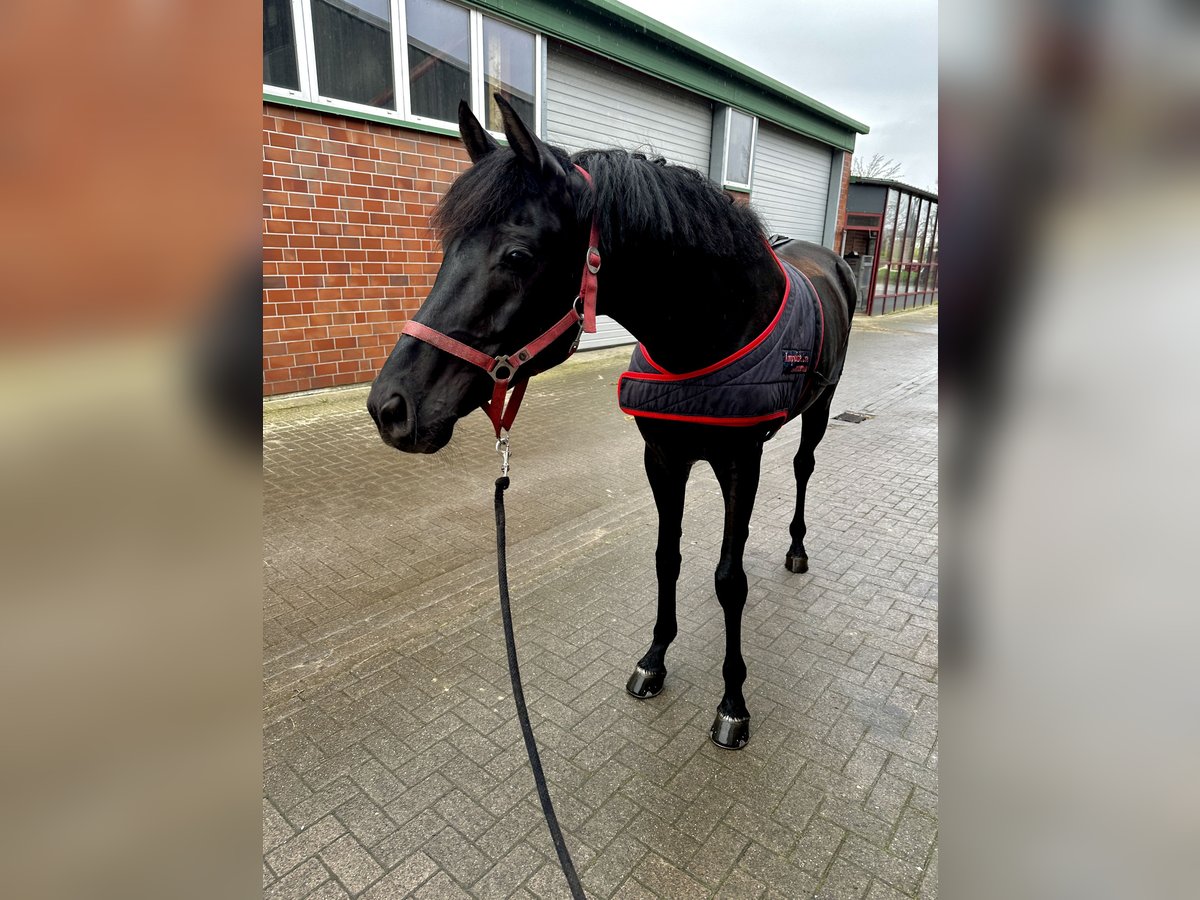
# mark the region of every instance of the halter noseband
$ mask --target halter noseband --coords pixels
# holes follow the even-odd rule
[[[568,312],[544,333],[513,353],[490,356],[430,327],[412,320],[407,322],[402,332],[480,368],[492,377],[495,382],[491,399],[481,404],[493,425],[497,438],[510,429],[528,384],[528,378],[513,383],[518,370],[574,326],[581,328],[567,356],[574,353],[583,332],[594,333],[596,329],[597,276],[601,263],[598,225],[593,212],[587,251],[579,291]],[[592,186],[591,174],[576,164],[576,168]],[[505,397],[510,385],[514,390],[506,408]]]

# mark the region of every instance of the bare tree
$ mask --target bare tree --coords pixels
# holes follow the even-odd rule
[[[901,177],[902,163],[878,153],[865,160],[857,156],[852,158],[852,174],[859,177],[865,177],[885,179],[896,179]]]

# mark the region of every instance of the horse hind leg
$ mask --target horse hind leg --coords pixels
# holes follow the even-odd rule
[[[786,568],[793,573],[804,573],[808,571],[808,558],[804,545],[804,539],[806,535],[805,506],[807,487],[815,466],[815,450],[826,433],[834,390],[831,386],[813,405],[803,412],[801,442],[793,463],[797,486],[797,504],[795,514],[790,526],[791,543],[786,556]]]
[[[667,650],[677,633],[676,602],[676,587],[681,565],[680,542],[686,484],[692,463],[672,455],[658,447],[647,443],[645,453],[645,467],[659,516],[658,538],[655,557],[657,582],[657,616],[650,648],[638,662],[627,683],[627,691],[639,700],[656,696],[662,691],[666,675],[665,657]]]
[[[742,749],[750,739],[750,716],[742,690],[746,675],[746,667],[740,648],[742,618],[748,591],[747,580],[743,565],[743,556],[761,468],[761,444],[732,459],[712,464],[725,499],[724,535],[719,563],[715,575],[716,594],[724,614],[726,639],[725,657],[722,670],[725,690],[709,735],[718,747],[733,750]]]

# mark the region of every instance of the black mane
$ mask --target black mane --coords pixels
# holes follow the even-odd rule
[[[709,256],[748,260],[761,251],[765,237],[761,222],[750,206],[738,204],[702,174],[693,169],[667,163],[661,157],[651,158],[622,150],[584,150],[571,158],[593,176],[595,203],[602,246],[615,249],[630,243],[660,245],[678,253],[695,252]],[[583,212],[590,217],[593,204],[585,201]]]
[[[591,174],[594,190],[576,190],[578,222],[589,222],[595,209],[603,250],[618,249],[624,245],[659,246],[677,254],[694,252],[717,257],[748,259],[760,251],[766,236],[759,218],[748,205],[737,204],[702,174],[690,168],[669,164],[664,160],[622,150],[585,150],[570,157],[559,148],[550,148],[566,172],[573,173],[576,162]],[[456,180],[433,214],[432,225],[443,241],[447,242],[476,229],[499,224],[520,197],[538,193],[544,188],[511,152],[501,151],[485,157]]]

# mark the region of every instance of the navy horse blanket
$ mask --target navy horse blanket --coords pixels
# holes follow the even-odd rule
[[[810,375],[819,362],[824,340],[824,311],[810,280],[790,263],[776,258],[788,281],[778,312],[765,330],[745,347],[706,368],[682,374],[671,373],[653,361],[645,347],[638,343],[631,357],[629,368],[619,379],[618,398],[621,410],[633,416],[724,426],[748,426],[777,421],[780,426],[801,412],[809,398]]]

